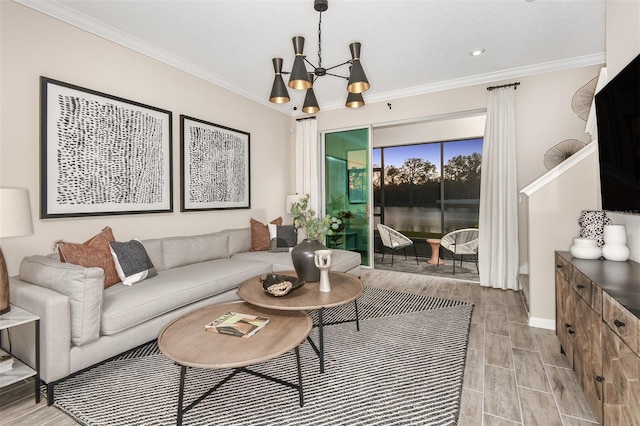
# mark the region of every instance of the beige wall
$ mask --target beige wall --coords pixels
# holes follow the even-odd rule
[[[591,139],[584,131],[586,123],[571,110],[571,101],[576,91],[599,74],[601,66],[590,66],[502,81],[433,93],[389,101],[392,105],[390,110],[386,102],[375,103],[356,110],[342,110],[323,112],[318,115],[318,130],[324,131],[361,126],[372,124],[374,128],[374,145],[376,145],[376,127],[387,127],[397,123],[460,114],[466,111],[473,113],[486,109],[488,97],[487,86],[517,81],[521,83],[516,92],[516,113],[518,189],[521,189],[544,174],[547,170],[543,163],[543,157],[548,149],[565,139],[577,139],[586,143]],[[527,248],[528,244],[525,226],[520,226],[520,261],[522,269],[527,270]],[[526,216],[525,207],[520,207],[519,220],[524,223]],[[385,129],[384,136],[386,145],[389,137]],[[578,215],[573,219],[577,231]],[[565,189],[569,192],[580,189],[577,187]],[[559,247],[549,246],[550,253]]]
[[[17,273],[20,260],[26,255],[49,253],[54,241],[60,239],[81,243],[108,225],[112,227],[116,238],[122,241],[137,236],[142,238],[203,233],[231,227],[247,227],[251,216],[261,219],[272,219],[284,213],[284,200],[291,187],[290,117],[156,61],[11,1],[1,0],[0,5],[0,73],[0,186],[29,188],[34,227],[34,236],[4,239],[1,243],[11,276]],[[44,76],[168,110],[173,112],[173,213],[39,220],[39,76]],[[180,213],[180,154],[179,115],[183,114],[251,133],[251,205],[259,211],[235,210]]]

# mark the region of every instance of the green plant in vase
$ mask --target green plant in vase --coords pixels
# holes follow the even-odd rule
[[[339,229],[342,222],[341,220],[328,214],[323,217],[316,217],[316,212],[309,207],[309,201],[310,197],[308,194],[299,201],[292,204],[290,209],[293,219],[294,227],[301,229],[305,232],[307,239],[318,241],[324,243],[326,236],[330,236]]]
[[[298,201],[292,204],[290,211],[293,217],[294,227],[301,229],[306,233],[306,239],[294,247],[291,252],[292,261],[298,277],[306,282],[316,282],[320,280],[320,270],[316,267],[314,258],[316,250],[327,250],[323,244],[326,237],[331,235],[339,229],[341,222],[338,218],[328,215],[321,217],[316,217],[316,212],[309,207],[309,201],[310,197],[308,194]]]

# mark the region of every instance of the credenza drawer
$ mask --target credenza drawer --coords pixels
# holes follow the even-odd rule
[[[588,303],[590,307],[594,309],[598,314],[602,315],[602,289],[594,283],[577,269],[573,267],[571,284],[574,289],[583,300]]]
[[[633,352],[640,355],[640,320],[634,314],[630,312],[621,304],[605,292],[603,299],[603,319],[610,329],[624,341]]]
[[[573,266],[563,257],[557,253],[555,257],[556,263],[556,270],[566,281],[571,282],[572,277],[573,273]]]

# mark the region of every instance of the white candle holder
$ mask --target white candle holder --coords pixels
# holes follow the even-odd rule
[[[316,250],[314,253],[314,259],[315,265],[320,271],[320,281],[319,292],[331,292],[331,287],[329,279],[329,269],[331,265],[331,260],[332,250]]]

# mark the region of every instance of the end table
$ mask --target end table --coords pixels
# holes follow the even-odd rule
[[[11,354],[12,353],[0,349],[0,355],[10,354],[14,357],[13,367],[9,370],[0,374],[0,388],[7,386],[30,377],[35,376],[35,399],[36,403],[40,403],[40,378],[39,374],[40,360],[39,317],[15,305],[11,305],[10,311],[0,315],[0,348],[2,342],[1,337],[4,330],[8,331],[13,327],[33,322],[35,327],[35,369],[31,368]]]

